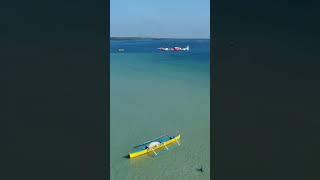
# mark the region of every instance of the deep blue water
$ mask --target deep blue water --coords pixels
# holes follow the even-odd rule
[[[180,47],[184,47],[188,45],[190,46],[191,50],[187,52],[164,52],[168,54],[169,54],[173,56],[180,56],[184,54],[193,55],[206,53],[210,53],[210,40],[208,39],[191,40],[185,39],[177,39],[179,40],[173,39],[166,39],[162,40],[111,40],[110,53],[118,52],[116,51],[120,48],[124,48],[126,53],[147,53],[145,52],[154,53],[164,53],[159,51],[157,48],[162,47],[173,47],[177,46]]]

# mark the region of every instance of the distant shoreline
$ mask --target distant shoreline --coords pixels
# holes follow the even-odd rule
[[[110,40],[210,40],[210,38],[162,38],[146,37],[110,37]]]

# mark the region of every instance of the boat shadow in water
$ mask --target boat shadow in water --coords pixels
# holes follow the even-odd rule
[[[125,156],[121,156],[126,159],[130,159],[130,156],[128,155],[123,155]]]

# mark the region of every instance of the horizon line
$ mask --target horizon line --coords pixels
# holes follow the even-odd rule
[[[206,39],[210,40],[210,37],[207,38],[203,37],[195,37],[197,38],[193,37],[192,38],[190,37],[191,38],[185,37],[143,37],[139,36],[141,37],[137,36],[110,36],[110,39],[115,38],[123,38],[121,39],[130,38],[132,39],[133,38],[150,39]]]

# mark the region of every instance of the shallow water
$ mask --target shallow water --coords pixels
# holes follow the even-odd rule
[[[110,68],[110,123],[111,127],[110,138],[110,170],[112,180],[140,179],[138,180],[165,179],[210,179],[210,172],[210,66],[209,40],[131,40],[129,41],[111,41]],[[172,146],[168,152],[162,152],[155,158],[148,156],[131,159],[124,158],[131,150],[133,146],[164,134],[176,134],[177,132],[181,133],[181,146]],[[190,52],[160,52],[155,48],[160,47],[185,46],[190,45]],[[205,169],[204,173],[197,171],[201,166]],[[119,48],[124,48],[124,52],[115,52]]]

